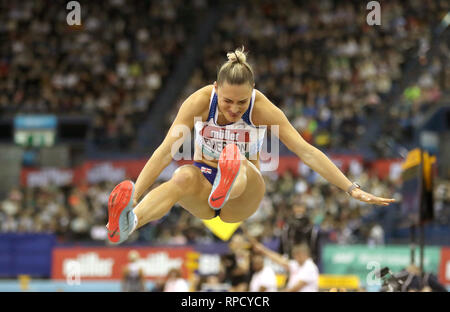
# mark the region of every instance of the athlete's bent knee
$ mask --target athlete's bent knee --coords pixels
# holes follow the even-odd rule
[[[171,179],[172,184],[173,183],[181,189],[187,192],[195,191],[195,187],[197,184],[196,182],[198,173],[196,172],[197,168],[193,168],[189,166],[183,166],[177,169],[176,169]]]

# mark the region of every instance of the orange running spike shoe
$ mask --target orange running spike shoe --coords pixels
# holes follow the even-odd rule
[[[120,183],[114,188],[109,197],[108,204],[108,225],[107,223],[108,237],[109,241],[114,244],[118,244],[126,240],[133,227],[135,215],[132,211],[132,200],[134,192],[134,182],[127,180]]]
[[[229,193],[240,170],[241,162],[241,157],[239,149],[236,145],[231,143],[225,146],[221,153],[218,164],[218,169],[216,177],[208,200],[209,206],[215,210],[221,209],[229,198]]]

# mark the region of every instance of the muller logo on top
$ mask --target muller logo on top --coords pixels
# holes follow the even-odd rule
[[[250,126],[245,124],[244,122],[220,126],[209,122],[202,121],[202,117],[194,117],[194,123],[195,147],[194,160],[199,160],[203,159],[212,160],[218,160],[222,151],[226,145],[233,143],[239,148],[240,154],[249,160],[258,160],[265,164],[263,171],[272,171],[277,170],[279,162],[279,144],[278,140],[279,126],[275,125],[270,126],[270,135],[266,135],[267,125]],[[170,134],[178,139],[171,145],[171,155],[174,160],[192,160],[192,149],[191,142],[192,129],[185,125],[175,125]],[[267,148],[270,147],[270,152]]]
[[[229,141],[246,143],[250,141],[250,135],[249,131],[236,129],[228,129],[209,125],[205,125],[201,131],[201,134],[204,138],[217,139]]]
[[[203,142],[202,147],[202,151],[205,156],[210,157],[217,158],[220,154],[223,149],[227,144],[232,143],[236,144],[240,151],[242,155],[244,155],[248,158],[250,150],[249,144],[251,141],[252,135],[250,131],[245,129],[233,128],[229,128],[225,126],[219,126],[207,124],[203,125],[199,133],[202,138]]]

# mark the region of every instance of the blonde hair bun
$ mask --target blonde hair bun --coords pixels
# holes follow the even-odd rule
[[[246,54],[244,51],[244,47],[242,46],[239,50],[239,48],[237,49],[233,52],[228,52],[227,55],[228,61],[232,63],[238,62],[239,63],[245,63],[247,58]]]
[[[248,83],[253,89],[254,83],[254,76],[253,71],[251,67],[247,62],[247,54],[244,50],[243,46],[237,49],[233,52],[228,52],[227,55],[228,61],[223,64],[218,71],[217,78],[217,82],[220,86],[225,82],[234,85],[239,85],[244,83]]]

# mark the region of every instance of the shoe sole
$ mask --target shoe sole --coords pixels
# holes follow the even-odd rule
[[[238,147],[234,144],[228,144],[221,153],[218,164],[218,170],[216,180],[219,179],[218,185],[213,185],[213,189],[208,199],[209,205],[212,209],[218,210],[222,208],[228,199],[231,190],[236,178],[239,174],[241,162],[240,157],[240,153]],[[228,153],[232,156],[231,159],[227,159]],[[229,149],[234,149],[230,152]]]
[[[129,204],[132,197],[134,187],[132,181],[123,181],[116,186],[111,193],[109,197],[108,204],[108,222],[107,226],[108,232],[108,238],[110,242],[114,243],[118,243],[120,240],[120,228],[119,223],[120,217],[123,211]]]

